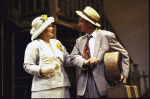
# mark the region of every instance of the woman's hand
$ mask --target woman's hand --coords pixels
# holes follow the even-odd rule
[[[58,66],[55,62],[55,64],[47,66],[45,66],[43,67],[42,65],[41,70],[42,75],[46,77],[50,77],[50,76],[55,74],[53,72],[59,68],[59,64]]]
[[[50,65],[48,66],[42,66],[41,69],[41,73],[44,73],[42,74],[52,72],[54,71],[56,66],[54,65],[55,66]]]
[[[41,73],[47,73],[54,72],[54,70],[59,68],[59,65],[56,63],[53,64],[48,66],[42,66],[41,69]]]
[[[56,62],[55,70],[56,70],[60,67],[59,66]]]

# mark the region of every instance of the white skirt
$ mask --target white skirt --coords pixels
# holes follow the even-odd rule
[[[61,87],[57,88],[51,89],[40,91],[32,91],[31,98],[70,98],[70,96],[69,87]]]

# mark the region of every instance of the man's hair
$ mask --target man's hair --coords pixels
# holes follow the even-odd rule
[[[98,27],[88,21],[86,20],[85,20],[87,23],[93,25],[93,27],[97,28]]]

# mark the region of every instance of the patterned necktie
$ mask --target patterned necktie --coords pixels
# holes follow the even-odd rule
[[[89,36],[87,39],[87,42],[84,48],[84,50],[82,54],[82,58],[85,58],[87,60],[91,57],[90,53],[89,44],[88,43],[90,39],[92,36],[93,35]]]

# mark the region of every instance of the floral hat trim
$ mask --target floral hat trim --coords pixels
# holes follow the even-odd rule
[[[45,21],[49,19],[48,18],[47,15],[41,15],[41,19]]]

